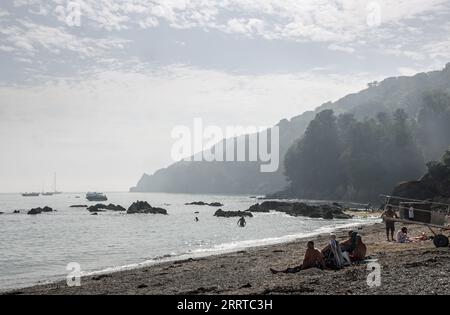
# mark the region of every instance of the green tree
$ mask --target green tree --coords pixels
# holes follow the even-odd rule
[[[322,198],[323,196],[334,197],[342,181],[343,172],[340,163],[341,150],[336,119],[332,110],[324,110],[316,115],[315,119],[311,121],[302,139],[298,141],[288,150],[285,160],[285,173],[291,184],[291,191],[298,195],[308,198]]]

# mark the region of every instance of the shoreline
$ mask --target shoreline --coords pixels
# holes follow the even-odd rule
[[[0,294],[400,294],[447,294],[450,289],[450,248],[436,249],[431,240],[425,242],[404,244],[388,243],[385,239],[384,224],[377,223],[362,226],[357,230],[361,235],[368,248],[367,256],[378,261],[381,265],[382,286],[378,288],[368,288],[366,281],[367,275],[366,264],[355,265],[337,271],[312,269],[293,274],[272,275],[268,267],[283,268],[300,264],[304,253],[306,240],[314,240],[318,249],[326,245],[329,233],[325,233],[282,243],[252,247],[232,252],[209,255],[202,257],[160,262],[146,266],[107,273],[93,274],[81,277],[81,287],[69,287],[62,281],[3,291]],[[426,227],[410,225],[411,236],[427,231]],[[348,229],[338,227],[334,232],[340,241],[344,239]]]
[[[332,232],[365,226],[369,226],[378,223],[368,220],[378,218],[378,216],[373,216],[375,212],[370,212],[356,211],[356,216],[354,211],[349,212],[356,218],[364,219],[368,219],[367,222],[356,222],[346,223],[342,222],[339,226],[333,226],[323,227],[313,232],[285,235],[278,237],[270,237],[262,239],[247,240],[239,242],[240,244],[249,243],[251,245],[238,245],[232,248],[224,249],[213,248],[197,249],[192,252],[186,252],[172,255],[168,254],[152,258],[144,261],[109,267],[105,267],[101,269],[88,271],[81,275],[82,278],[94,276],[99,276],[112,274],[122,272],[131,271],[137,269],[151,267],[167,263],[175,263],[181,261],[193,259],[200,259],[222,255],[232,254],[241,251],[252,249],[257,249],[263,247],[280,245],[303,241],[307,239],[314,238],[323,235],[327,235]],[[35,287],[56,284],[64,281],[66,275],[56,275],[48,279],[42,279],[37,282],[15,287],[5,288],[0,288],[0,295],[10,292]],[[233,243],[225,243],[216,245],[218,247],[226,246]],[[370,215],[373,217],[366,217]]]

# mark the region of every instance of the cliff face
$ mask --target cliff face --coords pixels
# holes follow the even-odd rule
[[[287,184],[284,174],[283,162],[285,154],[294,141],[301,137],[309,123],[317,113],[326,109],[332,109],[336,114],[347,113],[354,113],[356,118],[375,117],[380,111],[391,112],[402,107],[410,116],[416,116],[422,103],[422,97],[425,92],[437,89],[450,92],[450,62],[443,70],[417,74],[411,77],[395,77],[386,79],[381,82],[372,84],[367,88],[357,93],[348,95],[335,102],[329,102],[322,105],[315,110],[306,112],[289,120],[284,119],[277,124],[280,131],[280,167],[276,173],[260,173],[258,162],[190,162],[182,161],[157,171],[152,175],[144,174],[135,187],[131,187],[130,191],[139,192],[166,192],[189,193],[219,193],[266,194],[284,189]],[[439,157],[430,157],[434,160]]]

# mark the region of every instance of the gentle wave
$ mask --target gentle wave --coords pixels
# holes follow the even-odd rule
[[[336,225],[338,226],[328,226],[322,227],[313,232],[307,233],[301,233],[269,238],[232,242],[215,245],[209,248],[197,249],[183,253],[177,254],[174,253],[155,257],[151,259],[136,263],[126,265],[107,268],[100,270],[82,273],[81,276],[89,276],[101,274],[105,274],[145,267],[166,262],[170,262],[179,261],[191,258],[200,258],[222,254],[231,253],[246,249],[257,247],[272,245],[281,244],[309,237],[314,237],[321,234],[327,233],[331,233],[337,230],[342,229],[370,225],[381,222],[381,220],[375,217],[359,222],[355,222]]]

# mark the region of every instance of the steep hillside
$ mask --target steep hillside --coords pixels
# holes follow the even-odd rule
[[[450,62],[443,70],[417,74],[411,77],[398,77],[388,78],[380,82],[370,83],[367,88],[357,93],[348,95],[335,102],[329,102],[319,106],[316,110],[305,112],[288,120],[283,118],[277,125],[280,129],[280,169],[274,173],[260,173],[258,162],[190,162],[182,161],[157,171],[152,175],[144,174],[135,187],[131,187],[130,191],[147,192],[211,193],[223,193],[264,194],[281,190],[287,185],[283,164],[285,154],[294,141],[302,136],[308,125],[316,114],[326,109],[332,109],[336,114],[347,113],[353,113],[356,118],[374,117],[380,112],[392,112],[399,108],[404,109],[412,117],[416,117],[423,103],[423,96],[425,92],[440,90],[450,92]],[[428,159],[438,159],[438,156],[429,156]]]

